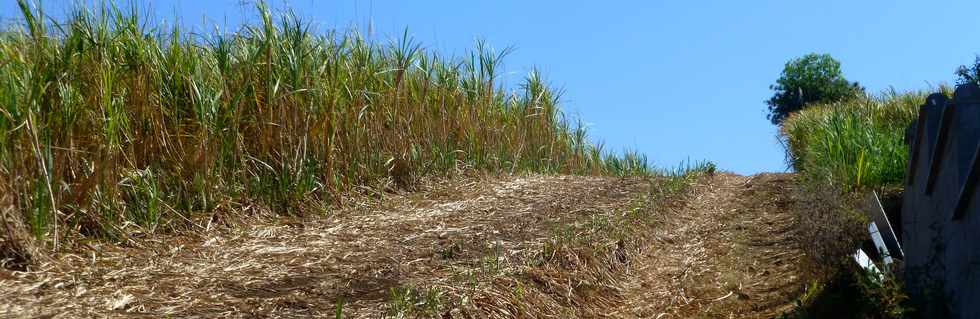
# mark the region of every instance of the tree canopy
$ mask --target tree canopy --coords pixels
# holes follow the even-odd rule
[[[856,82],[850,82],[844,78],[839,62],[828,54],[821,54],[811,53],[787,62],[779,79],[769,88],[774,91],[774,95],[766,101],[769,111],[768,118],[773,124],[778,125],[792,113],[800,110],[811,103],[828,102],[849,98],[864,92],[863,88]]]
[[[967,84],[969,83],[980,84],[980,56],[977,56],[972,66],[961,66],[956,70],[957,80],[958,84]]]

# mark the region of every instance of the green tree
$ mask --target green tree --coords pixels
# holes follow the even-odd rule
[[[970,84],[968,83],[980,84],[980,56],[977,56],[973,64],[969,67],[964,65],[959,67],[956,71],[957,79],[958,84]]]
[[[857,82],[850,82],[845,79],[840,69],[840,63],[828,54],[821,54],[811,53],[802,57],[794,59],[786,63],[780,78],[769,88],[775,91],[773,96],[767,101],[769,113],[768,118],[773,124],[778,125],[792,113],[798,111],[812,103],[829,102],[850,98],[865,91]]]

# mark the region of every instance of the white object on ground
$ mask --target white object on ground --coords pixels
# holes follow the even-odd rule
[[[876,275],[879,280],[883,279],[882,273],[867,254],[863,250],[859,249],[852,255],[859,266],[871,273]]]
[[[892,264],[893,261],[890,253],[882,237],[882,234],[879,230],[875,222],[871,222],[868,226],[868,230],[870,234],[872,240],[879,253],[882,257],[883,262],[886,266]]]

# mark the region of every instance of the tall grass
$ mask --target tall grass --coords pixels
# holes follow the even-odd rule
[[[290,12],[275,14],[260,2],[256,8],[261,20],[232,32],[189,33],[179,25],[167,26],[150,23],[145,15],[105,3],[95,8],[77,8],[58,24],[24,0],[19,0],[24,22],[0,33],[0,184],[10,191],[12,206],[37,239],[57,244],[64,235],[117,236],[133,229],[145,231],[188,224],[195,213],[214,212],[258,202],[282,214],[298,214],[308,202],[331,203],[353,188],[385,189],[411,186],[419,176],[474,170],[516,173],[641,174],[649,171],[644,157],[631,153],[624,157],[612,156],[590,143],[583,127],[567,119],[559,110],[560,92],[551,88],[538,71],[531,71],[520,85],[511,90],[500,82],[502,62],[509,50],[495,51],[482,42],[461,59],[430,52],[407,34],[388,42],[370,42],[354,31],[320,31]]]
[[[787,119],[781,129],[781,136],[787,147],[789,163],[805,176],[833,186],[844,192],[870,187],[875,188],[879,187],[898,186],[904,178],[904,171],[908,156],[908,146],[904,144],[905,130],[917,115],[918,109],[929,93],[925,91],[901,93],[890,91],[877,96],[870,95],[850,100],[808,107]],[[940,87],[940,91],[951,94],[949,87]]]

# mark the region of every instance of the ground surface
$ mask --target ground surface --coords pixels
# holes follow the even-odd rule
[[[0,317],[81,317],[128,316],[161,317],[334,317],[339,308],[344,317],[600,317],[625,318],[730,317],[773,317],[787,311],[801,289],[798,266],[801,255],[790,236],[789,189],[793,184],[788,175],[767,174],[745,177],[725,173],[702,178],[682,194],[662,199],[671,203],[648,209],[654,191],[649,181],[638,179],[554,176],[479,178],[434,184],[412,193],[402,194],[306,220],[276,220],[194,234],[152,235],[126,246],[106,245],[57,256],[27,272],[0,271]],[[621,232],[620,227],[639,231]],[[642,219],[628,219],[642,213]]]
[[[708,183],[699,185],[686,209],[666,220],[670,224],[655,231],[656,241],[642,254],[644,262],[628,282],[631,295],[621,310],[633,317],[660,318],[666,313],[681,317],[741,318],[772,318],[791,310],[793,301],[801,291],[799,264],[803,256],[792,236],[792,218],[789,211],[793,182],[788,174],[762,174],[751,176],[719,175]]]

